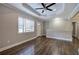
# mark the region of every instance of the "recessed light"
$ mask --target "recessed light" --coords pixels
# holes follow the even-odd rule
[[[56,11],[56,9],[53,9],[53,11]]]

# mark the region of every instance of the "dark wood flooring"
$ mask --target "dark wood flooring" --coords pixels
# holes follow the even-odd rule
[[[31,41],[25,43],[12,48],[4,51],[2,52],[0,52],[0,55],[78,55],[79,45],[79,40],[74,38],[72,42],[62,41],[64,40],[51,39],[44,37],[39,37]]]

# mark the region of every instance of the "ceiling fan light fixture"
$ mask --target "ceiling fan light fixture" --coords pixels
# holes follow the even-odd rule
[[[56,9],[53,9],[53,11],[56,11]]]

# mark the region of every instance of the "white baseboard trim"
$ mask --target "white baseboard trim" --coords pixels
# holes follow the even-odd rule
[[[68,39],[63,38],[59,38],[48,36],[45,37],[49,38],[58,40],[69,41],[67,42],[72,42],[72,38]]]
[[[19,42],[12,45],[1,48],[0,47],[0,52],[11,48],[21,44],[29,41],[34,39],[38,37],[38,36],[32,38]]]

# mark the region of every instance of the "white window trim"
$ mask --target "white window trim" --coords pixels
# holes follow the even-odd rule
[[[35,22],[34,20],[27,19],[22,17],[23,19],[23,32],[20,32],[19,29],[19,16],[18,18],[18,33],[22,33],[20,34],[25,33],[31,33],[35,31]],[[33,30],[29,31],[26,31],[26,25],[25,21],[27,21],[28,20],[33,21],[34,22],[33,25]],[[24,28],[25,26],[25,30]]]

